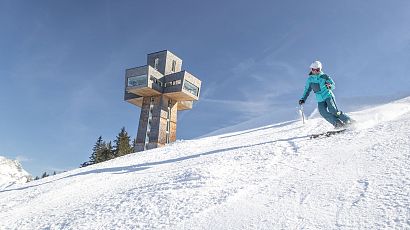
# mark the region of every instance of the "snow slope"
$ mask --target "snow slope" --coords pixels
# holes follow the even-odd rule
[[[22,184],[27,182],[31,179],[31,175],[24,170],[21,165],[19,161],[15,160],[11,160],[6,158],[2,156],[0,156],[0,190],[4,189],[5,188],[14,184]]]
[[[180,141],[163,148],[133,154],[99,164],[56,175],[22,185],[15,185],[0,191],[0,229],[303,229],[382,229],[387,228],[410,229],[410,104],[410,97],[395,102],[349,114],[361,123],[356,129],[327,138],[309,140],[308,135],[331,129],[323,119],[311,119],[303,126],[300,121],[282,123],[239,132],[186,141]]]

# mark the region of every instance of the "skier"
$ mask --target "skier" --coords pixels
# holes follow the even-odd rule
[[[332,91],[335,89],[335,83],[329,76],[322,72],[322,65],[320,61],[314,61],[310,66],[311,70],[308,77],[302,98],[298,101],[300,105],[304,104],[312,89],[316,95],[316,99],[318,103],[318,109],[320,114],[324,118],[330,123],[337,129],[349,126],[353,121],[350,117],[338,109],[335,101],[335,97]]]

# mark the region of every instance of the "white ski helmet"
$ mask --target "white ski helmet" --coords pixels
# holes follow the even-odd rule
[[[322,70],[322,63],[320,61],[317,61],[313,62],[310,66],[311,69],[318,69]]]

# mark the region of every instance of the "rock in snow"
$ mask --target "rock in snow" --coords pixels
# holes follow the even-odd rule
[[[14,184],[23,184],[31,180],[31,175],[24,170],[21,165],[19,161],[15,160],[11,160],[6,158],[2,156],[0,156],[0,190],[5,188]]]
[[[321,118],[309,119],[304,126],[300,121],[286,122],[248,130],[193,140],[179,141],[162,148],[129,155],[99,164],[77,169],[25,184],[10,186],[0,191],[0,229],[410,229],[410,97],[395,102],[348,114],[358,121],[357,128],[327,138],[309,139],[309,135],[333,129]]]

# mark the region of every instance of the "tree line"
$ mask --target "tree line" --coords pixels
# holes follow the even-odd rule
[[[126,131],[124,126],[116,137],[114,141],[114,147],[111,141],[107,142],[103,140],[102,136],[99,136],[95,144],[92,149],[92,152],[89,158],[89,160],[81,164],[80,167],[84,167],[109,160],[135,152],[134,150],[136,145],[136,138],[131,142],[131,138]]]
[[[95,144],[92,149],[92,152],[89,158],[89,160],[81,164],[80,167],[85,167],[94,164],[102,162],[122,156],[135,152],[136,142],[136,138],[131,142],[131,138],[126,131],[124,126],[116,137],[114,141],[114,147],[111,141],[107,142],[103,140],[102,136],[99,136]],[[33,179],[36,180],[41,179],[50,176],[46,171],[41,176],[37,176]],[[54,171],[51,175],[55,175],[58,173]]]
[[[51,175],[46,172],[44,172],[41,177],[38,176],[35,177],[34,180],[39,180],[41,178],[41,179],[47,177]],[[57,173],[55,170],[52,175],[56,175]]]

